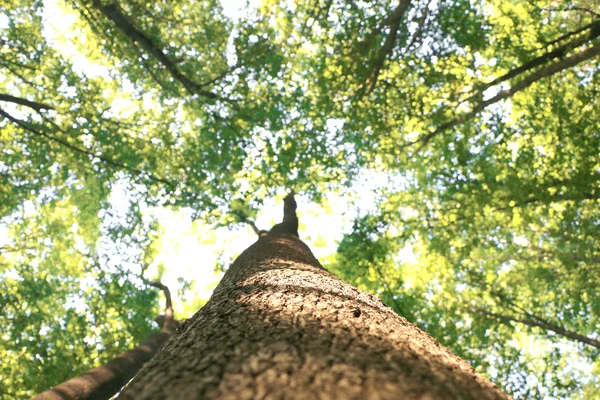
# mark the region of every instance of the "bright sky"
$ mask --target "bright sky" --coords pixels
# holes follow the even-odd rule
[[[221,4],[223,8],[223,13],[232,20],[236,21],[245,16],[249,10],[255,9],[261,2],[261,0],[220,0]]]
[[[162,263],[167,269],[163,279],[164,283],[173,288],[180,286],[177,280],[180,277],[197,282],[193,290],[199,298],[208,298],[221,277],[214,269],[220,255],[225,260],[231,260],[258,239],[249,226],[240,226],[232,230],[228,228],[218,228],[195,222],[183,211],[175,212],[163,208],[151,210],[159,219],[165,232],[161,239],[161,251],[154,261],[155,266]],[[360,197],[331,194],[326,195],[326,206],[319,206],[301,195],[296,196],[298,207],[298,215],[301,223],[300,236],[320,261],[336,252],[337,246],[344,233],[350,231],[353,221],[357,215],[373,210],[376,189],[389,185],[388,177],[382,174],[371,173],[358,182],[349,192],[354,193],[362,193]],[[255,222],[259,229],[269,229],[276,223],[281,221],[283,210],[282,198],[286,193],[282,190],[278,197],[266,201]],[[404,262],[414,262],[415,257],[409,247],[398,255]],[[116,190],[111,199],[117,205],[124,197]]]

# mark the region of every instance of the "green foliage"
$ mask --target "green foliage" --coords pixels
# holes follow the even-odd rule
[[[254,219],[263,202],[285,186],[320,203],[330,192],[361,191],[360,177],[386,176],[369,212],[360,212],[329,261],[331,269],[360,288],[378,294],[385,302],[471,362],[517,398],[592,398],[598,395],[598,348],[546,328],[552,326],[598,341],[599,313],[600,211],[600,77],[597,59],[600,7],[593,1],[422,0],[404,3],[325,0],[263,1],[232,19],[218,0],[141,2],[137,1],[9,0],[0,11],[0,275],[3,339],[0,349],[0,398],[23,398],[127,350],[151,331],[151,320],[160,312],[157,296],[138,278],[160,253],[161,223],[148,211],[156,207],[184,212],[207,223],[230,227]],[[151,271],[159,277],[165,270],[159,264]],[[187,299],[200,308],[204,299]],[[538,321],[537,326],[517,321]]]
[[[107,271],[88,256],[94,248],[99,227],[97,217],[81,210],[74,211],[69,201],[55,201],[38,208],[29,203],[24,213],[11,224],[13,242],[3,247],[0,256],[0,299],[4,311],[0,320],[4,328],[0,352],[2,359],[1,373],[3,377],[0,392],[3,398],[23,398],[44,390],[73,376],[97,365],[132,347],[150,333],[152,317],[156,312],[156,293],[139,288],[120,270]]]

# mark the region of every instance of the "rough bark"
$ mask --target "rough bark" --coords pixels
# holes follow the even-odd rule
[[[137,347],[122,354],[102,365],[64,382],[34,397],[30,400],[105,400],[109,399],[131,380],[144,364],[152,358],[175,330],[179,324],[173,317],[173,311],[169,289],[160,282],[153,282],[149,284],[161,289],[165,294],[166,300],[165,315],[159,317],[162,328],[160,332],[150,335]]]
[[[270,233],[259,238],[257,242],[242,253],[229,269],[208,303],[177,330],[153,360],[147,363],[120,395],[118,399],[331,399],[504,399],[509,398],[461,359],[385,305],[377,297],[363,293],[325,270],[315,258],[307,246],[295,235],[284,233]]]

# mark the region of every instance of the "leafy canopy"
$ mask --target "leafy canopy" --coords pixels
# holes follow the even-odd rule
[[[285,186],[351,220],[335,253],[323,259],[329,268],[361,289],[377,293],[389,305],[466,359],[517,398],[589,398],[600,395],[598,354],[600,247],[600,72],[600,6],[592,0],[551,1],[449,0],[353,1],[331,0],[257,1],[234,13],[230,1],[188,0],[145,2],[137,0],[8,0],[0,10],[0,274],[3,338],[0,348],[0,397],[19,398],[39,392],[132,347],[152,330],[152,319],[160,310],[157,294],[145,286],[142,271],[158,276],[171,272],[156,261],[168,236],[164,213],[182,213],[206,225],[239,227]],[[330,200],[341,195],[356,200],[345,209],[330,208]],[[181,299],[190,299],[192,283],[181,277]],[[187,303],[191,312],[204,301],[197,296]],[[219,240],[200,228],[207,246]],[[317,247],[333,238],[316,237]]]

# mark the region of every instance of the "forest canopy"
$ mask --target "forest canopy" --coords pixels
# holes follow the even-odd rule
[[[132,348],[157,327],[153,319],[164,307],[158,291],[147,283],[155,278],[170,282],[177,316],[185,319],[203,305],[224,269],[254,238],[248,222],[267,230],[275,219],[269,212],[290,188],[299,194],[300,234],[330,271],[362,290],[377,294],[390,307],[444,344],[516,398],[600,398],[600,4],[594,0],[402,0],[398,1],[308,0],[238,2],[210,0],[5,0],[0,7],[0,307],[0,397],[13,400],[33,395]]]

